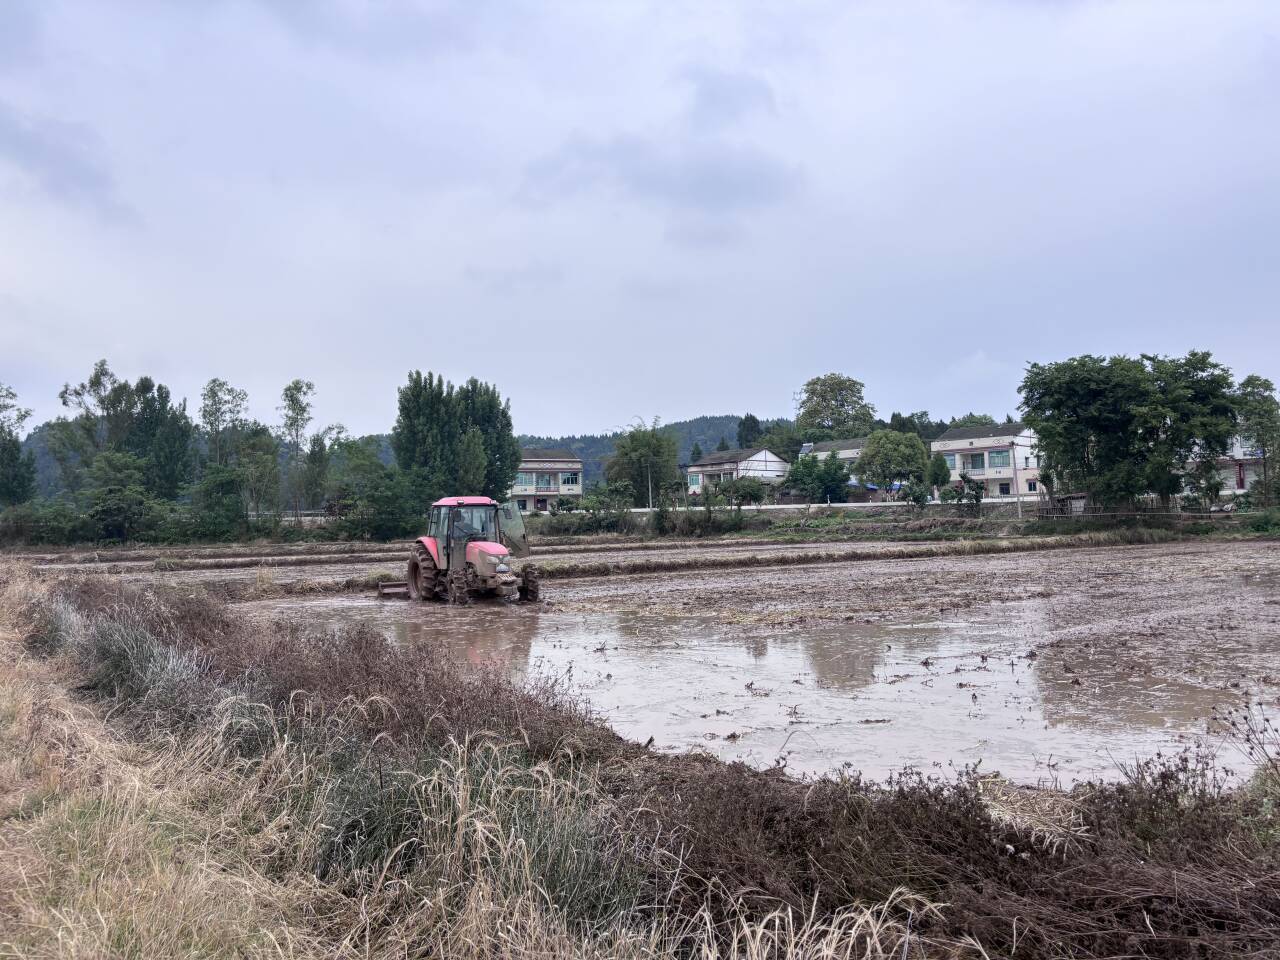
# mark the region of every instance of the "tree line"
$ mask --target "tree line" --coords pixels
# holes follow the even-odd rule
[[[1231,372],[1202,350],[1179,357],[1077,357],[1054,363],[1029,365],[1020,388],[1022,422],[1036,431],[1041,483],[1048,497],[1077,493],[1102,506],[1118,506],[1152,497],[1168,507],[1176,496],[1204,506],[1219,499],[1223,485],[1222,464],[1238,439],[1246,458],[1257,463],[1259,476],[1240,503],[1270,507],[1280,496],[1273,460],[1280,447],[1280,407],[1272,381],[1254,374],[1235,382]],[[615,440],[613,455],[605,461],[605,483],[582,501],[586,509],[612,509],[620,504],[661,507],[681,502],[744,504],[762,501],[780,488],[815,502],[844,502],[850,494],[850,479],[891,491],[891,496],[923,503],[934,497],[979,503],[985,492],[983,481],[964,475],[953,485],[950,468],[941,454],[930,455],[928,443],[953,427],[998,426],[994,416],[972,412],[946,420],[935,420],[925,411],[880,418],[865,397],[865,384],[845,374],[831,373],[810,379],[803,387],[796,419],[764,422],[749,412],[739,419],[734,439],[739,449],[765,448],[792,464],[785,481],[775,489],[747,477],[689,496],[675,441],[656,421],[638,424]],[[799,454],[805,443],[862,439],[858,461]],[[700,444],[692,445],[690,464],[704,457]],[[717,450],[730,450],[729,438],[721,436]]]
[[[283,517],[324,509],[337,533],[354,537],[390,538],[415,532],[432,500],[454,492],[504,497],[514,480],[520,457],[508,404],[494,386],[472,379],[457,387],[434,374],[412,371],[397,394],[397,415],[388,446],[382,437],[351,437],[339,423],[313,429],[314,383],[296,378],[282,387],[275,422],[265,423],[248,416],[248,393],[219,377],[207,381],[194,414],[164,385],[145,375],[132,382],[117,376],[103,359],[79,385],[66,384],[58,395],[66,413],[37,429],[56,465],[57,490],[38,496],[34,451],[22,449],[21,430],[30,417],[12,389],[0,383],[0,538],[11,541],[52,542],[150,540],[165,542],[224,540],[275,534],[303,535],[299,523],[282,528]]]

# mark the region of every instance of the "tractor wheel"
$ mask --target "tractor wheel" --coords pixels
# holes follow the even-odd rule
[[[456,605],[469,605],[472,599],[467,577],[464,571],[459,570],[450,572],[447,579],[447,592],[449,602]]]
[[[445,585],[445,576],[436,566],[428,551],[420,545],[416,545],[409,560],[407,576],[409,595],[413,600],[447,600],[447,589]]]
[[[520,601],[538,602],[540,598],[540,572],[534,564],[527,564],[522,568],[520,584],[518,589]]]
[[[434,566],[427,551],[418,544],[413,549],[408,563],[407,576],[408,591],[411,599],[416,600],[426,599],[429,594],[425,588],[428,576],[434,579]]]

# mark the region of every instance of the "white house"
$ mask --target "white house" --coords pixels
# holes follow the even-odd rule
[[[1234,496],[1247,492],[1254,482],[1262,478],[1262,463],[1261,452],[1245,445],[1243,439],[1236,435],[1233,439],[1226,457],[1217,461],[1218,473],[1222,481],[1221,495],[1226,496]]]
[[[788,474],[790,464],[765,448],[751,448],[713,452],[706,455],[687,469],[688,493],[700,494],[706,484],[714,485],[746,477],[752,477],[767,483],[778,483]]]
[[[930,444],[931,454],[941,453],[947,461],[953,483],[959,482],[962,473],[986,483],[986,497],[1000,497],[1037,495],[1039,491],[1039,462],[1037,454],[1035,433],[1023,423],[1016,422],[989,426],[957,427],[949,429]]]
[[[521,454],[521,463],[509,497],[516,500],[518,509],[522,512],[547,511],[558,498],[580,499],[582,495],[582,461],[568,449],[522,449]]]

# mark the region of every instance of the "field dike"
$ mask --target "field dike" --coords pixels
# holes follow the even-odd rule
[[[968,775],[944,782],[908,772],[882,785],[845,777],[803,781],[702,756],[659,756],[617,737],[563,686],[466,670],[429,646],[397,647],[374,630],[312,631],[287,623],[256,627],[219,602],[189,592],[133,588],[100,578],[37,578],[9,564],[0,575],[0,954],[27,957],[697,957],[701,958],[1144,957],[1273,957],[1280,938],[1280,768],[1275,731],[1259,713],[1237,718],[1246,745],[1262,752],[1263,768],[1246,789],[1227,791],[1191,757],[1137,767],[1126,782],[1051,794]]]
[[[538,562],[544,579],[563,579],[767,566],[786,566],[1013,553],[1102,546],[1165,543],[1185,538],[1176,532],[1158,529],[1128,528],[1061,536],[949,541],[874,549],[853,548],[729,555],[706,557],[639,557],[622,561]]]

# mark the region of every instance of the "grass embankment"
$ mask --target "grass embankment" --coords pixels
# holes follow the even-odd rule
[[[38,582],[12,569],[1,574],[0,608],[8,613],[0,702],[0,734],[9,789],[1,832],[0,943],[19,956],[241,956],[921,957],[987,955],[1198,957],[1272,956],[1280,935],[1280,854],[1273,780],[1258,779],[1251,791],[1225,792],[1191,762],[1146,766],[1125,783],[1082,788],[1069,795],[1033,795],[969,776],[944,784],[908,774],[882,786],[845,778],[804,782],[699,756],[661,757],[620,739],[558,687],[519,687],[494,674],[465,672],[434,648],[394,646],[370,629],[312,633],[284,623],[264,633],[216,602],[190,595],[134,590],[96,578]],[[65,694],[67,684],[113,715],[109,726]],[[1275,747],[1270,729],[1254,735],[1255,745]]]

